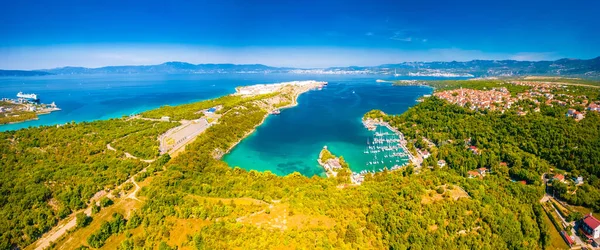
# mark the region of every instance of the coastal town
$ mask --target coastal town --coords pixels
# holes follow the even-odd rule
[[[517,114],[521,115],[525,115],[531,110],[534,112],[540,112],[540,105],[552,106],[556,105],[569,108],[565,115],[578,121],[585,118],[586,112],[600,112],[600,100],[589,100],[587,96],[583,95],[572,95],[568,93],[567,85],[548,82],[520,81],[508,81],[506,84],[517,86],[526,87],[527,89],[520,93],[512,93],[505,87],[492,88],[488,90],[479,90],[462,88],[436,92],[434,96],[448,101],[453,104],[479,111],[497,111],[503,113],[511,109],[516,109]],[[530,101],[533,105],[529,104]]]
[[[0,124],[14,123],[37,119],[37,115],[46,114],[60,110],[54,102],[48,104],[40,103],[37,94],[26,94],[19,92],[16,99],[6,98],[2,98],[0,101]]]

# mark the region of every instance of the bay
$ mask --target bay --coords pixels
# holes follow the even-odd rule
[[[278,175],[284,175],[297,171],[306,176],[323,175],[323,170],[316,162],[320,150],[326,145],[334,154],[343,156],[350,164],[353,171],[371,170],[366,164],[371,158],[363,153],[367,140],[374,134],[364,128],[361,122],[362,115],[372,109],[380,109],[387,113],[400,114],[415,104],[418,98],[432,92],[432,88],[413,86],[394,87],[389,83],[377,83],[376,79],[392,80],[392,76],[267,74],[200,74],[160,75],[68,75],[29,77],[8,77],[0,78],[0,97],[14,98],[17,92],[37,93],[43,103],[55,102],[63,110],[42,116],[38,120],[0,126],[0,131],[16,130],[33,126],[43,126],[114,118],[135,114],[164,105],[175,105],[209,99],[235,92],[235,87],[257,84],[299,80],[317,80],[330,82],[323,90],[310,91],[301,95],[298,106],[283,110],[280,115],[272,115],[251,135],[235,147],[224,159],[231,166],[238,166],[249,170],[270,171]],[[410,78],[393,78],[395,79],[432,79],[434,78]]]

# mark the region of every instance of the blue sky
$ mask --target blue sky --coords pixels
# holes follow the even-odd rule
[[[600,55],[600,0],[564,1],[543,0],[471,1],[226,1],[98,1],[94,0],[60,1],[0,0],[0,69],[34,69],[64,66],[79,66],[94,67],[110,65],[152,64],[175,60],[196,63],[260,63],[277,66],[315,67],[383,64],[408,61],[441,61],[483,59],[551,60],[565,57],[576,58],[592,58]]]

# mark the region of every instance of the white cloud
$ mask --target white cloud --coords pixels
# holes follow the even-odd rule
[[[428,39],[415,37],[415,36],[408,35],[409,33],[413,33],[415,32],[410,32],[402,30],[403,31],[395,31],[391,37],[389,37],[389,39],[398,41],[407,42],[422,42],[424,43],[428,41]]]
[[[372,32],[368,32],[364,34],[367,36],[372,36],[375,34]]]
[[[402,37],[404,38],[397,37],[393,37],[389,39],[396,40],[406,42],[410,42],[414,39],[411,37]]]
[[[534,61],[547,60],[551,60],[557,58],[556,53],[550,52],[521,52],[523,53],[518,53],[510,57],[510,59],[514,60],[525,61]]]

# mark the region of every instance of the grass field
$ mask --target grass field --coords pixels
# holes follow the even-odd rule
[[[593,212],[593,210],[592,209],[580,206],[570,206],[570,208],[574,211],[579,212],[583,215],[585,215]]]
[[[550,244],[547,249],[569,249],[568,245],[565,242],[560,234],[555,227],[545,212],[544,214],[544,220],[547,225],[549,229],[550,235]]]

